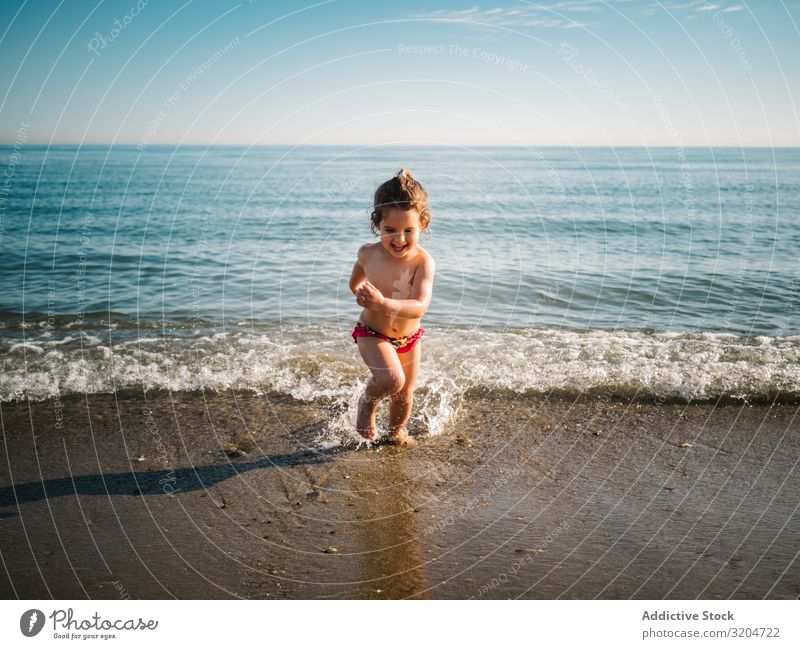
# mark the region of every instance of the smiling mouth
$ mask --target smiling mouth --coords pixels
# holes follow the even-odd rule
[[[403,246],[398,246],[394,244],[392,244],[392,247],[395,251],[400,252],[406,249],[407,245],[407,244],[401,245]]]

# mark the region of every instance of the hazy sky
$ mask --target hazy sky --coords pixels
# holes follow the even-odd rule
[[[743,2],[557,0],[545,3],[493,0],[482,2],[375,2],[332,0],[321,2],[110,0],[101,1],[2,0],[0,10],[0,142],[11,143],[24,136],[28,143],[225,144],[424,144],[722,146],[800,146],[800,5],[799,0]]]

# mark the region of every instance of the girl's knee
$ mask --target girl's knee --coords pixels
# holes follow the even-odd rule
[[[411,401],[413,397],[414,386],[403,385],[402,388],[391,395],[391,400],[399,402]]]
[[[383,394],[391,395],[393,397],[397,393],[403,390],[404,384],[404,377],[393,374],[386,374],[376,379],[376,383]]]

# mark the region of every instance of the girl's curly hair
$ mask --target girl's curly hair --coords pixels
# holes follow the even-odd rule
[[[409,170],[401,168],[397,174],[380,185],[377,189],[374,196],[374,206],[371,215],[371,229],[375,234],[379,234],[384,210],[394,207],[404,210],[415,209],[419,215],[421,230],[425,230],[429,225],[431,218],[428,193],[421,184],[417,181]]]

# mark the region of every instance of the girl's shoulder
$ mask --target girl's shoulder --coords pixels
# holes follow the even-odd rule
[[[366,263],[380,244],[375,242],[363,244],[358,250],[357,256],[360,264]]]
[[[431,254],[421,246],[418,246],[418,262],[421,264],[433,264],[434,260]]]

